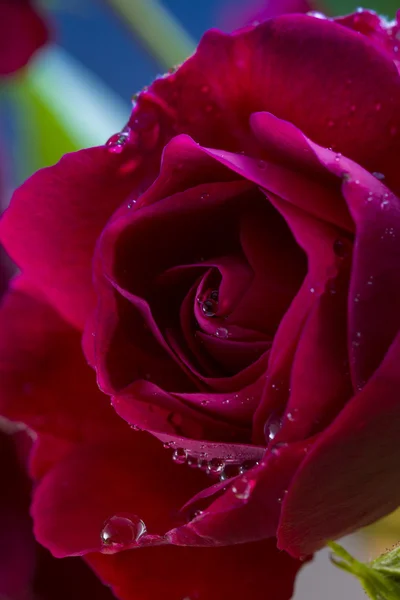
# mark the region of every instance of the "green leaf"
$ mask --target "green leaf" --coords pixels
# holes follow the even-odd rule
[[[351,555],[341,546],[334,542],[327,544],[334,552],[331,557],[332,562],[339,568],[348,572],[358,578],[364,589],[372,600],[400,600],[400,549],[396,548],[367,564],[362,563],[357,560]]]
[[[124,102],[90,71],[58,47],[52,47],[42,53],[30,68],[12,82],[9,90],[12,94],[13,104],[17,111],[17,156],[19,163],[20,178],[25,178],[39,168],[53,164],[64,154],[81,148],[103,144],[115,132],[121,130],[128,119],[130,110],[129,105]]]
[[[365,0],[360,3],[347,0],[324,0],[321,2],[327,13],[335,15],[341,15],[348,14],[355,11],[360,6],[374,10],[380,14],[393,18],[399,6],[398,0]],[[318,5],[318,0],[316,0],[316,4]]]

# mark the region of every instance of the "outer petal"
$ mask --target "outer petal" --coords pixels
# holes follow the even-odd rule
[[[0,7],[0,76],[8,75],[21,68],[26,65],[33,53],[48,41],[48,31],[45,23],[39,13],[32,5],[31,0],[2,0]]]
[[[94,374],[83,358],[79,333],[64,321],[24,279],[14,281],[14,288],[5,296],[0,315],[0,413],[12,420],[22,422],[37,433],[50,435],[67,443],[75,443],[100,436],[109,436],[129,430],[110,408],[108,398],[98,390]],[[47,461],[56,454],[54,448],[47,456]]]
[[[400,486],[399,481],[400,457],[397,451],[400,428],[400,410],[398,398],[399,385],[400,335],[398,335],[382,364],[365,388],[351,400],[332,424],[321,436],[298,471],[283,505],[278,536],[279,546],[296,556],[313,552],[322,546],[327,540],[337,538],[372,522],[394,510],[400,503]]]
[[[135,180],[131,173],[120,173],[123,162],[121,155],[111,154],[104,148],[91,148],[64,156],[57,165],[38,171],[17,190],[0,223],[0,236],[7,250],[24,273],[35,282],[66,319],[81,328],[94,303],[94,294],[92,288],[91,263],[96,241],[108,219],[125,198],[135,191]]]
[[[294,124],[310,138],[325,147],[333,147],[373,171],[385,172],[394,188],[400,186],[397,163],[400,140],[400,118],[398,112],[400,97],[400,79],[395,66],[389,56],[379,51],[366,37],[330,21],[302,15],[284,15],[249,30],[226,36],[214,30],[204,36],[195,55],[183,64],[176,73],[155,82],[143,98],[139,95],[138,106],[132,113],[131,123],[135,122],[148,105],[148,94],[164,108],[163,134],[165,143],[173,133],[187,133],[202,145],[257,155],[259,150],[249,135],[249,115],[256,111],[267,111]]]
[[[396,21],[388,22],[385,17],[381,17],[373,11],[360,8],[353,14],[342,17],[336,18],[335,21],[368,37],[376,46],[381,51],[386,52],[399,69],[400,66],[399,30],[400,32],[399,15],[399,11],[395,20]]]
[[[207,485],[209,479],[202,473],[174,464],[169,453],[148,434],[132,432],[126,441],[106,440],[91,444],[82,445],[51,469],[36,488],[32,508],[36,538],[56,556],[80,555],[95,551],[110,551],[102,545],[100,536],[106,520],[121,513],[143,520],[149,535],[154,536],[152,540],[161,543],[160,536],[179,523],[178,510],[189,497]]]
[[[128,551],[112,556],[94,554],[89,556],[88,560],[104,583],[111,586],[117,598],[121,600],[152,600],[159,597],[168,600],[184,599],[203,600],[241,600],[248,597],[257,600],[268,598],[275,600],[289,600],[292,596],[294,579],[301,563],[292,559],[285,553],[277,551],[274,539],[256,543],[236,545],[223,548],[210,548],[206,549],[166,547],[152,548]]]

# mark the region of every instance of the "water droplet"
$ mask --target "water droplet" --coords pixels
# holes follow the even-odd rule
[[[115,134],[110,137],[106,143],[106,146],[109,152],[116,154],[120,154],[124,149],[130,137],[130,129],[126,127],[122,132]]]
[[[221,459],[217,458],[212,458],[208,463],[208,469],[209,473],[214,474],[218,474],[222,472],[225,466],[225,461]]]
[[[310,291],[313,295],[315,293],[315,289],[316,288],[312,287],[311,286]]]
[[[181,448],[177,448],[173,453],[172,458],[175,463],[180,464],[185,464],[187,459],[187,452],[185,449]]]
[[[131,429],[135,431],[142,431],[142,430],[139,426],[135,424],[136,425],[131,425]]]
[[[146,534],[146,527],[144,522],[136,515],[124,516],[114,515],[106,521],[100,535],[103,546],[113,550],[120,550],[138,541],[142,536]]]
[[[263,160],[259,160],[257,163],[258,168],[262,170],[264,170],[266,167],[266,162]]]
[[[201,200],[203,201],[209,199],[210,195],[208,192],[205,192],[201,194],[200,199]]]
[[[286,416],[287,418],[290,422],[294,422],[295,420],[295,416],[292,412],[288,412]]]
[[[173,448],[175,444],[173,441],[167,441],[169,442],[165,442],[163,445],[164,448],[167,449]]]
[[[308,14],[307,15],[315,18],[324,20],[328,18],[322,13],[317,11],[310,11],[306,13]]]
[[[338,162],[339,162],[342,156],[342,154],[341,153],[337,153],[335,157],[335,161]]]
[[[232,485],[231,489],[233,493],[238,499],[243,500],[248,500],[254,487],[254,481],[249,481],[246,477],[242,477],[235,480],[235,481]]]
[[[230,403],[230,399],[226,399],[222,401],[222,404],[226,405]]]
[[[207,399],[203,399],[203,401],[202,399],[200,403],[201,405],[202,406],[206,406],[208,405],[210,401]]]
[[[205,511],[200,510],[196,510],[196,512],[195,510],[191,516],[191,519],[190,520],[200,517],[203,513]]]
[[[209,291],[206,295],[201,298],[198,298],[198,301],[201,305],[201,309],[203,313],[206,317],[214,317],[218,310],[218,293],[217,289],[212,291]]]
[[[390,204],[390,202],[386,199],[382,200],[380,207],[382,210],[387,210],[389,208]]]
[[[266,422],[264,428],[265,437],[267,441],[272,441],[280,431],[282,425],[281,420],[277,415],[273,413]]]
[[[223,339],[228,337],[228,330],[225,328],[218,328],[215,332],[215,336],[219,338]]]
[[[373,172],[372,174],[375,178],[379,180],[383,180],[385,179],[385,175],[379,172]]]
[[[282,442],[275,444],[271,449],[271,453],[274,455],[278,455],[280,454],[280,450],[288,446],[288,443],[284,442]]]
[[[192,456],[188,456],[187,461],[187,465],[192,468],[198,468],[199,464],[198,460],[197,458]]]

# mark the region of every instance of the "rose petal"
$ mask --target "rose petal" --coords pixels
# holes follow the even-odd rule
[[[392,511],[400,504],[400,488],[398,475],[400,464],[398,453],[392,450],[397,447],[400,428],[400,417],[398,397],[399,381],[400,339],[398,335],[380,367],[364,388],[344,408],[332,424],[321,434],[296,475],[283,504],[278,537],[279,546],[295,556],[311,553],[322,547],[327,540],[335,539],[373,522]]]
[[[47,473],[36,487],[32,507],[35,535],[39,542],[49,549],[54,556],[79,555],[94,551],[110,551],[102,544],[100,535],[107,520],[117,514],[132,515],[132,519],[139,517],[146,525],[148,534],[161,536],[176,523],[177,511],[185,500],[207,484],[208,478],[202,473],[174,464],[169,453],[163,449],[160,443],[144,433],[131,432],[129,438],[121,442],[117,439],[81,445]]]
[[[252,112],[267,111],[293,124],[320,145],[334,148],[373,171],[385,172],[394,189],[399,189],[400,184],[396,160],[400,143],[400,118],[398,112],[400,89],[400,79],[391,58],[381,52],[365,37],[327,19],[319,19],[303,15],[285,15],[268,21],[252,29],[228,35],[215,31],[208,32],[203,38],[196,53],[175,73],[155,81],[148,91],[163,107],[168,107],[169,129],[171,133],[164,138],[164,144],[173,133],[187,133],[202,145],[257,155],[257,146],[249,135],[249,117]],[[140,118],[143,103],[139,95],[137,108],[132,112],[131,123]]]
[[[289,600],[292,595],[294,578],[301,563],[290,558],[287,554],[277,551],[274,539],[251,544],[239,545],[222,548],[183,548],[169,547],[150,548],[130,551],[111,556],[95,554],[89,556],[88,560],[104,583],[111,586],[114,593],[119,600],[130,600],[135,597],[145,600],[160,598],[167,600],[185,599],[230,600],[241,600],[247,596],[255,600],[264,599],[267,595],[275,600]]]
[[[65,318],[81,328],[95,301],[92,285],[91,267],[95,243],[108,219],[117,207],[134,191],[136,182],[134,176],[121,174],[120,169],[125,159],[123,155],[112,155],[104,148],[92,148],[66,155],[55,166],[40,170],[30,178],[15,192],[10,206],[5,212],[0,223],[0,236],[7,250],[26,276],[32,279]]]
[[[64,439],[66,443],[95,438],[100,435],[111,435],[114,431],[124,432],[124,423],[118,419],[109,405],[109,399],[98,390],[94,373],[84,360],[79,333],[63,320],[25,279],[17,279],[9,293],[5,296],[0,313],[0,412],[10,419],[22,422],[36,432],[45,433]]]

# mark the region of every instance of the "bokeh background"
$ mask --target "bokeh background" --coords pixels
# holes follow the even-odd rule
[[[228,31],[276,12],[283,12],[296,5],[302,10],[309,8],[334,15],[352,12],[359,5],[349,0],[328,0],[308,2],[304,0],[165,0],[161,2],[151,0],[36,0],[35,4],[43,14],[50,30],[50,43],[38,52],[24,69],[0,81],[0,207],[5,208],[16,186],[37,169],[55,162],[65,153],[82,147],[103,144],[113,134],[122,129],[129,116],[132,95],[181,59],[185,48],[190,52],[196,45],[205,30],[214,27]],[[297,584],[295,600],[361,600],[366,597],[356,581],[330,564],[328,551],[323,550],[314,562],[303,569]],[[368,560],[400,541],[400,517],[396,514],[372,528],[344,540],[343,544],[361,559]],[[363,5],[393,19],[400,0],[365,0]]]

